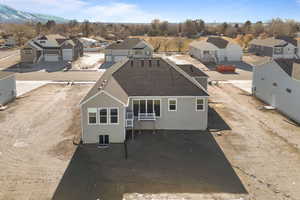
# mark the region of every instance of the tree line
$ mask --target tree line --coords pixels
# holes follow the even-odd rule
[[[244,23],[220,23],[216,24],[210,23],[205,23],[202,19],[190,20],[180,23],[171,23],[167,21],[161,21],[158,19],[153,20],[152,22],[147,24],[121,23],[94,23],[87,20],[80,22],[72,20],[64,24],[57,24],[55,21],[51,20],[46,23],[8,24],[0,24],[0,29],[4,33],[10,33],[14,34],[17,40],[20,45],[24,44],[27,40],[32,38],[40,34],[56,34],[71,35],[75,36],[80,35],[84,37],[99,36],[109,40],[115,40],[127,38],[129,36],[163,36],[176,37],[197,38],[201,36],[212,35],[216,35],[227,36],[233,38],[238,38],[244,42],[260,36],[262,37],[277,36],[286,36],[295,37],[300,30],[300,24],[293,20],[284,20],[277,18],[265,23],[260,21],[256,22],[247,21]]]

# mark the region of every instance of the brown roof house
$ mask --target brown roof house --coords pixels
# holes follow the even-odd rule
[[[13,73],[9,72],[0,71],[0,105],[4,105],[12,101],[16,98],[16,83],[15,76]]]
[[[196,58],[205,63],[214,62],[214,63],[218,63],[230,61],[241,61],[243,53],[241,46],[234,42],[221,37],[211,36],[212,37],[207,37],[206,39],[199,41],[195,41],[190,44],[189,48],[189,52],[191,56]]]
[[[271,38],[261,39],[256,39],[252,40],[249,44],[249,52],[255,54],[259,56],[264,56],[271,57],[275,59],[290,59],[297,58],[300,56],[300,52],[298,50],[299,42],[296,40],[292,38],[288,37],[269,37]]]
[[[79,57],[83,55],[83,45],[78,39],[74,38],[67,38],[63,36],[56,34],[50,35],[43,35],[35,38],[27,42],[25,46],[21,50],[21,63],[38,63],[42,61],[47,62],[72,61],[75,60]]]
[[[153,56],[153,52],[154,50],[152,46],[144,40],[143,39],[135,38],[128,38],[123,41],[118,41],[106,47],[105,52],[105,62],[101,67],[102,69],[107,68],[111,66],[115,63],[127,58],[150,58]]]
[[[150,130],[154,131],[165,130],[206,130],[208,119],[208,94],[206,90],[205,81],[198,82],[196,77],[208,77],[194,66],[178,66],[172,62],[166,59],[153,57],[148,59],[124,59],[110,67],[96,83],[80,103],[81,113],[82,139],[83,143],[100,143],[102,146],[110,143],[124,143],[126,136],[126,131],[135,130]]]
[[[272,106],[290,118],[300,123],[300,105],[299,101],[300,97],[300,60],[296,59],[271,59],[263,64],[259,65],[254,68],[253,77],[253,84],[252,89],[255,96],[268,104]]]

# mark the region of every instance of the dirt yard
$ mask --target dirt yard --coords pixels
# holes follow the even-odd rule
[[[300,127],[295,124],[275,111],[263,111],[259,109],[263,104],[253,97],[229,84],[225,84],[220,86],[209,87],[211,106],[215,109],[231,128],[229,131],[221,131],[222,136],[215,138],[224,152],[227,158],[241,179],[248,192],[251,199],[264,200],[300,200]]]
[[[84,56],[79,58],[79,59],[72,64],[72,70],[97,70],[104,61],[104,54],[102,53],[96,52],[98,53],[84,53]]]
[[[0,112],[0,169],[0,199],[11,200],[34,200],[51,199],[54,192],[76,148],[73,144],[73,138],[80,135],[80,126],[79,109],[78,104],[80,100],[87,92],[91,85],[81,85],[70,86],[50,84],[32,91],[23,98],[18,99],[9,105],[9,107],[6,111]]]

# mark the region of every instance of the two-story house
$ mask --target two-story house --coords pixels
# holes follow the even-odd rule
[[[72,61],[75,60],[81,56],[83,56],[83,45],[78,39],[74,38],[68,38],[58,34],[53,34],[49,35],[42,35],[35,38],[27,42],[21,50],[21,63],[38,63],[42,61],[47,62]]]
[[[128,38],[123,41],[118,41],[108,46],[105,50],[105,64],[100,68],[107,68],[111,66],[115,63],[127,58],[150,58],[153,56],[153,52],[154,50],[152,46],[144,40],[143,39],[135,38]]]
[[[152,58],[148,59],[125,59],[115,64],[106,71],[80,103],[81,109],[82,143],[99,143],[103,145],[110,143],[124,143],[127,130],[129,133],[133,130],[151,130],[155,132],[162,130],[206,130],[208,121],[208,93],[205,88],[207,83],[207,76],[194,66],[178,66],[169,60],[161,58]],[[196,78],[200,78],[198,82]]]
[[[298,50],[298,41],[292,38],[288,37],[269,37],[271,38],[261,39],[255,39],[250,42],[249,45],[248,52],[260,56],[264,56],[271,57],[275,59],[281,59],[279,58],[286,59],[291,59],[296,58],[300,56],[300,54]]]

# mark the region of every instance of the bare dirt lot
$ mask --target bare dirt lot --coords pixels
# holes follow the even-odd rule
[[[0,70],[5,69],[8,67],[15,65],[20,62],[20,54],[19,50],[7,50],[5,51],[0,51]]]
[[[29,93],[23,98],[18,99],[9,105],[9,107],[6,111],[0,112],[0,169],[0,199],[7,200],[34,200],[51,199],[53,194],[76,148],[73,144],[73,138],[80,135],[80,126],[79,109],[78,104],[80,100],[87,92],[91,85],[79,85],[71,86],[50,84],[42,87]]]
[[[192,64],[199,68],[209,75],[210,79],[213,80],[252,80],[252,66],[245,62],[232,62],[222,63],[224,64],[235,65],[237,69],[236,68],[236,73],[220,73],[215,70],[215,66],[213,66],[205,65],[198,60],[194,58],[193,58],[189,55],[179,55],[175,56],[171,56],[170,59],[179,64]]]
[[[209,91],[211,95],[212,106],[226,122],[231,127],[231,131],[221,131],[222,136],[215,138],[227,157],[241,179],[250,195],[251,199],[268,200],[289,199],[293,200],[300,199],[300,127],[275,111],[263,111],[258,108],[264,104],[255,98],[229,84],[225,84],[219,87],[210,87]]]

